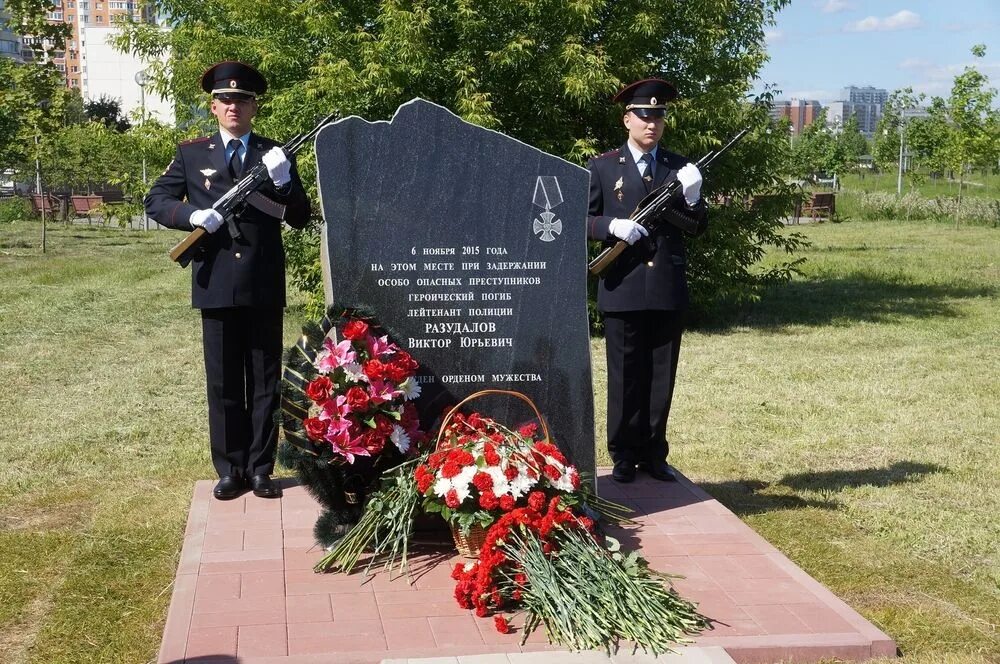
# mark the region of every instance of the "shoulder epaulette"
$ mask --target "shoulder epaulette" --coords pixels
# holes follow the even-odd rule
[[[614,156],[617,157],[620,152],[617,148],[601,154],[594,158],[596,159],[600,159]]]
[[[204,136],[183,141],[179,143],[180,146],[184,146],[194,144],[211,140],[211,136]]]

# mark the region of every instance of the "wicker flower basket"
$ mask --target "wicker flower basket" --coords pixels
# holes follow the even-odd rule
[[[462,533],[460,528],[454,524],[449,524],[451,528],[451,532],[454,542],[459,553],[462,557],[473,559],[478,558],[485,541],[487,531],[481,526],[475,523],[471,526],[467,535]]]
[[[464,405],[482,396],[495,395],[506,395],[513,396],[525,402],[533,411],[542,429],[544,441],[550,440],[548,427],[537,407],[531,399],[522,393],[510,390],[487,389],[473,393],[465,398],[457,404],[445,415],[440,426],[436,443],[435,450],[440,447],[447,428],[453,416]],[[477,524],[472,525],[467,534],[462,533],[460,528],[453,523],[449,523],[453,539],[460,555],[467,558],[478,558],[481,549],[485,541],[487,529]]]

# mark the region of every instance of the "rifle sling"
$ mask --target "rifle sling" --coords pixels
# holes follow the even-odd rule
[[[247,195],[246,200],[249,204],[258,210],[280,221],[284,221],[287,206],[271,199],[259,191],[254,191]]]

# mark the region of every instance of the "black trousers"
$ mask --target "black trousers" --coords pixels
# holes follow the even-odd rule
[[[666,435],[667,421],[673,394],[683,327],[683,311],[632,311],[606,313],[604,317],[608,378],[607,417],[608,448],[612,460],[638,463],[665,460],[669,451]]]
[[[277,439],[277,427],[273,416],[279,405],[279,384],[281,368],[283,317],[283,308],[232,307],[202,310],[203,338],[209,417],[209,431],[213,464],[219,476],[231,475],[248,477],[259,474],[269,474],[273,471]]]

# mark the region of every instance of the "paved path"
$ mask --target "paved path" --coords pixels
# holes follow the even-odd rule
[[[481,619],[458,607],[452,595],[451,565],[458,559],[446,548],[426,549],[411,558],[414,584],[379,574],[363,585],[361,575],[315,574],[311,568],[323,553],[314,547],[311,531],[319,509],[304,489],[284,479],[285,495],[281,500],[260,500],[249,494],[229,502],[211,499],[212,482],[203,480],[196,485],[159,658],[160,664],[349,664],[437,657],[442,662],[476,662],[468,656],[493,654],[505,657],[481,662],[552,663],[557,650],[546,642],[543,631],[536,631],[520,646],[521,633],[498,634],[491,619]],[[813,662],[826,658],[858,661],[896,654],[893,641],[787,559],[719,503],[685,479],[677,483],[659,483],[643,475],[632,485],[616,485],[604,470],[597,479],[600,495],[635,508],[639,525],[615,533],[627,548],[638,548],[655,569],[685,576],[674,583],[680,594],[698,603],[701,612],[715,621],[714,628],[695,639],[697,646],[723,648],[736,663]],[[625,662],[597,653],[586,653],[606,659],[574,659],[580,662]],[[535,661],[514,656],[546,650]]]

